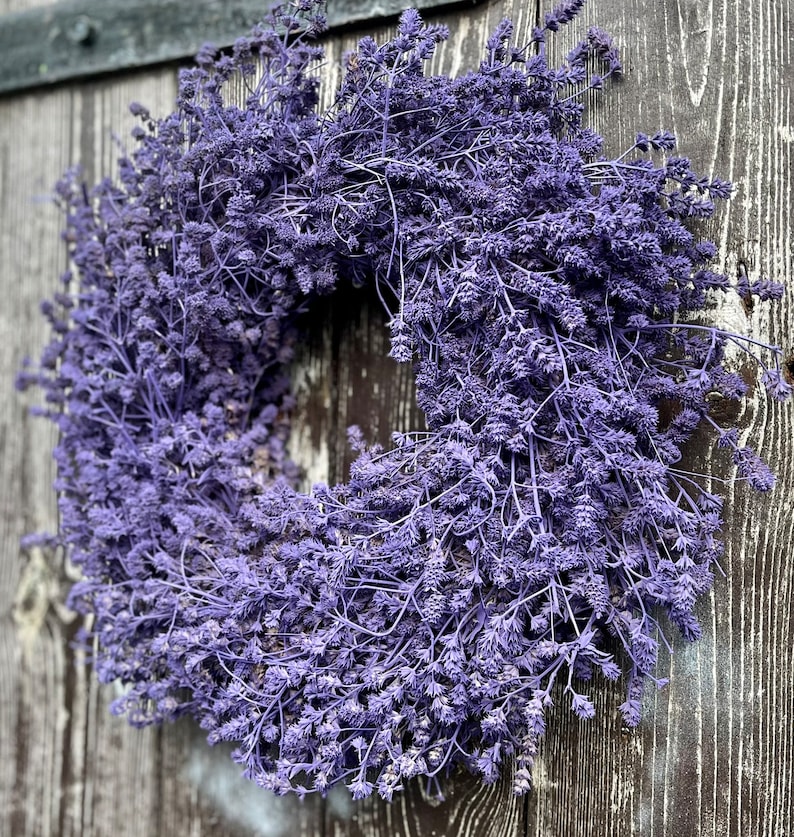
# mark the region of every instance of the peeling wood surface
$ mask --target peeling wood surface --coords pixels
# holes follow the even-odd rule
[[[691,646],[672,636],[674,655],[659,665],[670,686],[647,697],[643,722],[636,732],[620,728],[620,687],[596,691],[597,717],[581,723],[563,709],[553,716],[535,773],[535,792],[524,801],[511,797],[509,778],[487,790],[463,775],[447,781],[442,804],[415,785],[390,806],[374,799],[353,804],[342,790],[305,803],[272,797],[240,779],[225,750],[207,748],[201,731],[188,720],[159,729],[134,730],[106,711],[115,687],[99,685],[69,647],[77,621],[62,605],[74,573],[60,556],[18,547],[22,533],[56,528],[50,426],[25,414],[25,399],[11,395],[13,377],[24,355],[35,355],[46,339],[37,301],[53,291],[65,260],[58,238],[61,221],[47,196],[64,167],[80,161],[89,180],[111,171],[115,152],[111,132],[124,136],[132,123],[125,110],[129,100],[144,101],[154,113],[169,111],[175,92],[175,72],[165,69],[0,100],[0,370],[4,395],[0,402],[0,832],[11,837],[147,837],[151,835],[234,837],[382,837],[420,835],[459,837],[786,837],[794,833],[794,574],[794,416],[791,406],[752,401],[740,417],[747,441],[758,446],[779,474],[778,488],[766,498],[727,484],[725,573],[700,608],[705,638]],[[627,76],[594,101],[590,121],[608,136],[609,150],[622,151],[638,130],[672,129],[681,139],[679,151],[695,160],[698,170],[734,180],[738,194],[703,231],[718,243],[723,267],[792,282],[792,103],[794,28],[791,0],[590,0],[574,32],[594,23],[612,32],[624,55]],[[334,298],[316,314],[295,377],[298,401],[292,449],[307,467],[308,481],[345,475],[345,428],[354,422],[387,444],[390,430],[414,428],[422,419],[413,406],[411,375],[386,361],[382,315],[365,294]],[[521,41],[550,0],[496,0],[448,19],[453,39],[441,48],[433,69],[455,72],[475,65],[486,34],[505,14],[513,17]],[[714,312],[721,322],[794,352],[794,288],[789,287],[785,303],[746,314],[738,304]],[[705,445],[692,449],[692,465],[724,479],[731,472]],[[352,33],[329,43],[329,69],[356,42]],[[35,0],[0,0],[0,14],[43,5]]]

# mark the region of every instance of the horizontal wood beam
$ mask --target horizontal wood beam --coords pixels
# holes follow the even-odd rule
[[[229,46],[265,16],[269,0],[62,0],[51,5],[0,15],[0,94],[90,76],[178,60],[192,56],[204,43],[211,42],[220,47]],[[338,28],[376,19],[395,18],[407,5],[422,10],[476,5],[477,0],[327,0],[327,15],[330,28]]]

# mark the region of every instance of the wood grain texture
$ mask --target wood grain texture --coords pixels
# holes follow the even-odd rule
[[[155,114],[171,110],[175,71],[164,70],[0,100],[0,330],[0,378],[6,398],[0,399],[0,783],[0,834],[21,837],[126,835],[378,837],[420,835],[480,837],[783,837],[794,834],[794,581],[794,413],[791,405],[770,405],[757,394],[739,416],[747,443],[755,444],[778,472],[778,488],[763,498],[730,481],[731,470],[704,439],[691,448],[692,467],[726,480],[724,577],[700,606],[705,638],[690,646],[671,634],[674,653],[659,665],[670,686],[646,696],[644,721],[635,732],[621,728],[621,686],[596,688],[597,717],[581,723],[563,706],[556,708],[535,772],[535,791],[524,801],[511,796],[508,778],[488,789],[461,775],[446,781],[441,804],[416,783],[390,806],[374,798],[354,804],[342,789],[321,800],[276,799],[239,778],[226,750],[207,748],[201,730],[188,720],[160,729],[133,730],[106,711],[115,687],[98,685],[69,646],[77,624],[62,604],[73,573],[62,556],[18,548],[23,532],[53,529],[57,523],[52,491],[51,428],[26,416],[24,399],[8,395],[21,358],[37,352],[46,339],[37,301],[54,289],[65,259],[58,237],[61,220],[46,196],[64,167],[81,161],[89,181],[111,171],[115,152],[110,132],[127,133],[129,100],[143,100]],[[714,318],[739,331],[780,344],[794,358],[794,290],[792,284],[792,104],[794,31],[791,0],[589,0],[582,17],[553,47],[557,56],[594,22],[612,32],[625,57],[626,77],[589,103],[591,124],[606,135],[610,153],[629,146],[637,130],[672,129],[700,171],[734,180],[738,194],[702,231],[718,243],[723,269],[773,276],[789,283],[785,303],[746,311],[729,303],[714,310]],[[291,448],[312,481],[344,478],[350,458],[344,435],[347,425],[360,424],[370,438],[388,444],[390,430],[420,427],[409,371],[386,360],[383,315],[367,294],[348,291],[312,313],[308,338],[294,372],[297,402]],[[553,4],[548,0],[505,0],[446,17],[453,38],[440,48],[432,69],[455,73],[476,65],[485,36],[504,15],[513,17],[519,41]],[[359,33],[347,33],[328,41],[329,89]],[[0,13],[41,4],[33,0],[0,0]]]
[[[794,754],[792,731],[792,573],[790,563],[794,517],[792,494],[792,405],[771,405],[757,393],[739,417],[745,441],[757,447],[778,473],[778,487],[762,498],[736,482],[726,484],[724,578],[717,578],[713,594],[699,604],[705,637],[691,646],[670,632],[674,655],[660,664],[660,676],[671,678],[669,687],[646,696],[644,719],[639,729],[620,737],[615,708],[619,697],[607,692],[606,729],[598,716],[585,733],[560,712],[552,721],[539,765],[542,784],[530,800],[528,835],[714,835],[787,835],[794,832],[791,803]],[[719,244],[721,268],[734,276],[742,263],[753,278],[769,274],[789,284],[784,304],[757,307],[748,318],[739,303],[728,302],[714,311],[715,320],[742,333],[782,345],[789,357],[792,353],[791,222],[791,48],[794,41],[790,3],[748,4],[731,0],[672,0],[664,2],[588,2],[581,25],[594,23],[611,32],[624,52],[627,76],[596,99],[591,110],[591,123],[608,138],[608,151],[619,153],[631,144],[635,132],[669,128],[680,138],[678,153],[691,158],[700,172],[726,177],[737,185],[737,194],[702,231]],[[710,440],[703,438],[690,454],[692,468],[724,479],[733,476],[724,458],[712,454]],[[581,749],[583,735],[588,735],[587,759]],[[594,801],[579,805],[582,793]]]

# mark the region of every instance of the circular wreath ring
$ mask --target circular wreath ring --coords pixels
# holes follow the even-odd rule
[[[341,780],[360,798],[376,790],[387,799],[412,776],[435,777],[461,764],[491,783],[515,759],[515,790],[526,792],[546,710],[556,692],[582,718],[595,714],[583,684],[595,674],[627,679],[626,724],[638,724],[643,682],[653,679],[663,615],[690,640],[699,632],[692,605],[709,586],[719,553],[720,499],[680,464],[682,446],[698,427],[711,425],[752,487],[770,489],[772,476],[756,456],[709,416],[709,398],[742,399],[747,386],[722,364],[729,341],[765,363],[764,381],[779,399],[788,394],[775,351],[695,319],[730,282],[706,267],[716,248],[694,239],[687,221],[709,216],[730,185],[696,176],[666,132],[643,136],[615,160],[603,156],[601,137],[582,125],[581,95],[621,72],[617,54],[605,33],[592,28],[559,69],[546,64],[545,36],[576,16],[582,0],[563,2],[523,49],[512,45],[507,21],[489,39],[481,68],[456,79],[423,72],[445,30],[406,11],[395,38],[381,47],[365,38],[348,62],[336,103],[319,114],[316,34],[325,26],[316,3],[306,1],[295,16],[281,9],[226,56],[206,47],[180,79],[177,111],[156,122],[137,104],[136,149],[121,160],[118,182],[104,181],[89,194],[72,171],[59,186],[74,268],[46,312],[56,333],[38,368],[21,377],[43,387],[61,434],[56,453],[63,542],[84,575],[71,594],[72,606],[91,615],[98,676],[128,684],[114,708],[136,725],[193,714],[215,740],[232,740],[249,777],[276,792],[324,790]],[[374,284],[390,314],[392,357],[415,365],[417,400],[426,414],[427,432],[394,434],[391,449],[367,446],[360,430],[350,431],[358,455],[346,484],[298,490],[298,470],[286,454],[290,411],[289,368],[302,311],[341,283]],[[740,295],[780,296],[772,282],[741,280]],[[244,105],[229,104],[229,90],[245,90]]]

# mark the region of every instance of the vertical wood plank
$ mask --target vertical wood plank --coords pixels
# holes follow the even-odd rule
[[[70,646],[77,627],[76,617],[62,605],[74,574],[62,556],[37,548],[22,554],[19,542],[22,534],[57,529],[51,451],[56,437],[49,423],[29,417],[25,411],[36,395],[0,398],[0,550],[0,799],[0,833],[14,836],[187,834],[194,835],[315,835],[322,803],[274,799],[241,778],[228,753],[209,749],[200,730],[192,723],[136,731],[107,710],[118,691],[116,686],[100,686]],[[134,122],[127,111],[131,100],[145,101],[154,114],[171,111],[175,93],[175,70],[163,69],[0,100],[0,259],[4,300],[0,308],[0,373],[4,393],[13,394],[13,380],[24,356],[37,356],[48,336],[38,303],[57,289],[57,278],[67,265],[59,234],[63,222],[51,199],[52,186],[67,166],[80,163],[88,183],[113,172],[118,151],[114,135],[125,141]]]
[[[350,466],[355,456],[347,441],[347,429],[355,424],[361,428],[368,443],[389,446],[392,431],[424,430],[424,418],[416,403],[412,370],[409,365],[398,364],[388,357],[389,345],[386,313],[373,289],[342,287],[329,297],[320,299],[306,318],[305,328],[306,340],[300,348],[294,365],[293,386],[296,402],[289,452],[303,468],[306,488],[316,481],[347,481]]]
[[[63,626],[55,604],[61,600],[60,569],[53,557],[39,548],[22,557],[18,540],[25,532],[55,528],[55,505],[51,487],[54,472],[49,454],[55,437],[45,422],[31,420],[23,403],[13,393],[13,378],[25,355],[37,352],[42,329],[39,323],[38,304],[42,290],[62,269],[61,247],[40,248],[38,241],[58,238],[58,219],[48,210],[49,172],[60,170],[68,151],[68,98],[52,96],[0,104],[0,125],[14,127],[0,131],[0,258],[4,299],[0,309],[0,374],[4,395],[0,402],[0,594],[1,657],[0,664],[0,795],[10,803],[0,806],[0,832],[10,834],[58,833],[63,756],[65,647],[59,635]],[[53,126],[46,130],[38,106],[53,119]],[[33,806],[29,788],[39,787],[39,799]]]
[[[411,371],[388,360],[388,337],[382,310],[373,295],[358,302],[353,295],[344,295],[338,303],[334,294],[323,314],[325,325],[319,322],[297,365],[296,379],[299,415],[307,419],[295,422],[292,438],[301,461],[307,464],[313,479],[345,480],[351,457],[345,442],[346,426],[360,424],[368,440],[388,444],[391,430],[405,431],[424,427],[420,411],[416,410]],[[344,788],[337,788],[328,800],[325,833],[329,837],[382,837],[422,835],[473,837],[517,837],[524,834],[524,800],[513,797],[510,770],[499,782],[488,788],[463,772],[442,780],[443,803],[427,791],[419,780],[412,782],[389,804],[376,797],[354,803]],[[506,3],[489,3],[467,12],[427,18],[447,23],[453,36],[440,47],[432,62],[432,72],[456,74],[478,66],[488,33],[509,11]],[[354,50],[360,33],[332,38],[328,45],[329,89],[335,88],[344,53]],[[516,3],[516,25],[529,32],[535,21],[534,3]],[[391,35],[391,28],[371,33],[381,42]]]
[[[599,690],[600,713],[583,729],[560,707],[552,718],[536,774],[536,788],[529,801],[529,835],[650,835],[779,835],[792,833],[792,699],[789,684],[792,666],[792,573],[789,560],[793,532],[792,475],[792,405],[771,405],[758,390],[739,416],[744,441],[756,447],[778,473],[778,487],[769,496],[759,496],[735,481],[726,460],[712,452],[713,439],[704,436],[688,461],[693,469],[726,480],[724,579],[718,576],[713,593],[698,606],[705,637],[691,646],[670,632],[674,654],[660,663],[658,676],[671,678],[668,688],[646,695],[644,720],[636,731],[622,731],[616,714],[620,696],[612,688]],[[715,307],[712,318],[722,326],[781,345],[792,355],[792,306],[789,197],[792,189],[790,98],[792,29],[790,3],[748,5],[734,0],[661,0],[657,3],[590,0],[581,19],[554,49],[558,57],[590,23],[611,31],[625,58],[626,76],[590,102],[590,123],[607,137],[610,157],[631,145],[636,131],[673,130],[679,137],[678,153],[691,158],[701,172],[734,180],[738,194],[700,231],[719,245],[721,268],[735,276],[740,262],[754,278],[764,274],[789,283],[785,302],[772,306],[758,305],[750,316],[732,299]]]

